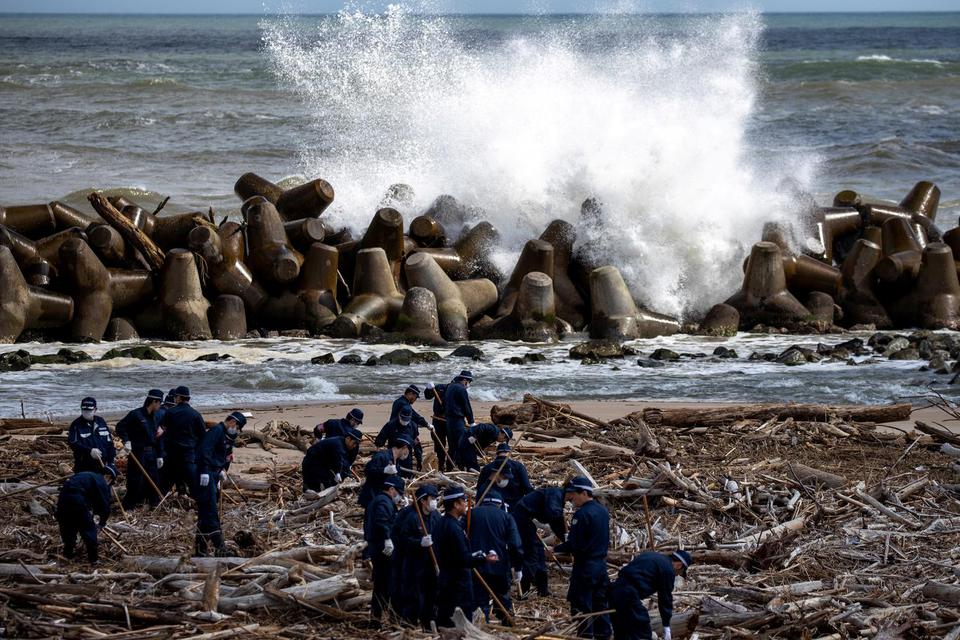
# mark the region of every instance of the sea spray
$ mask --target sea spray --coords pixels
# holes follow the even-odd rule
[[[671,23],[631,15],[571,17],[563,21],[527,18],[491,18],[491,27],[478,32],[456,17],[419,16],[393,4],[382,14],[349,9],[325,18],[277,17],[262,21],[264,44],[280,82],[296,90],[314,117],[299,143],[303,171],[309,176],[323,175],[338,191],[331,218],[359,230],[364,229],[388,185],[401,181],[413,185],[418,199],[410,214],[447,192],[480,210],[502,233],[505,243],[496,258],[507,271],[524,241],[539,234],[554,217],[578,224],[581,201],[593,195],[604,203],[604,228],[579,228],[580,243],[590,240],[599,261],[619,266],[637,299],[657,310],[678,314],[702,310],[735,288],[741,277],[740,262],[765,221],[793,215],[791,203],[777,194],[776,185],[787,174],[807,180],[810,161],[794,156],[789,164],[765,150],[763,163],[750,157],[747,133],[757,94],[756,47],[762,24],[758,14],[714,15]],[[510,20],[524,29],[509,29]]]

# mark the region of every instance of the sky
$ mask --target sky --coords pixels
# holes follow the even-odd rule
[[[406,3],[415,7],[427,5],[432,13],[576,13],[615,9],[640,12],[712,12],[757,9],[767,12],[902,11],[957,11],[957,0],[685,0],[678,1],[652,0],[435,0],[427,2],[416,0]],[[335,12],[343,7],[344,2],[337,0],[140,0],[134,2],[128,0],[0,0],[0,12],[103,13],[274,13],[281,9],[292,9],[296,12],[315,13]],[[362,4],[385,5],[386,1]]]

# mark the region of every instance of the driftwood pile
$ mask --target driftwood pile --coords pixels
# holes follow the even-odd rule
[[[910,406],[807,408],[791,405],[727,408],[697,413],[648,409],[607,423],[557,403],[526,396],[521,404],[493,407],[492,420],[514,426],[514,453],[526,464],[535,485],[556,484],[575,474],[590,476],[598,486],[596,494],[612,511],[610,576],[638,551],[653,547],[666,552],[682,545],[698,560],[675,590],[674,638],[743,638],[960,637],[960,489],[952,458],[940,451],[954,437],[936,425],[923,425],[924,434],[880,428],[875,421],[899,419]],[[0,452],[3,474],[0,496],[6,516],[0,527],[0,624],[11,637],[129,638],[350,637],[368,635],[369,572],[362,564],[362,517],[353,480],[319,494],[301,494],[299,465],[285,462],[234,469],[224,486],[223,521],[233,558],[191,558],[194,518],[189,500],[169,496],[156,511],[120,512],[118,505],[101,537],[101,564],[94,573],[84,562],[63,560],[53,516],[56,486],[40,486],[70,473],[70,459],[63,435],[42,435],[31,441],[8,435]],[[564,599],[569,569],[551,566],[552,597],[516,601],[517,630],[461,620],[461,628],[447,637],[570,637],[573,627]],[[306,433],[296,426],[278,422],[247,436],[245,445],[270,450],[299,448]],[[476,483],[476,473],[443,474],[428,470],[417,481]],[[426,637],[421,631],[386,625],[379,638]],[[426,465],[435,459],[425,433]],[[655,602],[650,603],[655,628],[659,628]]]

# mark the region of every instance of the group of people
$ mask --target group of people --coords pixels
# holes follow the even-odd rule
[[[304,491],[322,491],[352,477],[362,481],[358,502],[364,509],[365,556],[373,570],[372,617],[378,625],[386,613],[411,625],[450,627],[457,607],[468,616],[478,609],[508,625],[513,624],[513,590],[516,585],[521,598],[550,595],[547,562],[573,557],[567,596],[580,638],[652,639],[651,621],[642,600],[657,594],[663,635],[669,640],[674,579],[693,562],[688,552],[641,553],[622,569],[612,585],[608,574],[609,512],[594,498],[591,480],[577,476],[562,486],[533,487],[524,463],[511,457],[513,433],[509,427],[475,422],[468,391],[473,375],[463,370],[448,384],[426,384],[423,394],[434,403],[430,422],[413,409],[422,392],[411,383],[393,403],[389,418],[373,440],[377,450],[365,464],[362,478],[354,471],[362,439],[363,411],[354,407],[344,418],[328,420],[314,429],[316,441],[305,454],[302,465]],[[167,394],[151,389],[141,407],[128,413],[115,427],[127,461],[127,490],[122,503],[124,509],[157,504],[174,489],[195,499],[198,517],[195,553],[225,555],[218,506],[219,487],[233,458],[232,447],[247,418],[237,411],[210,428],[190,404],[190,389],[179,386]],[[97,413],[96,399],[84,398],[80,416],[70,425],[69,442],[75,458],[74,475],[64,483],[56,510],[66,557],[73,557],[78,534],[85,544],[90,562],[97,561],[97,533],[109,516],[117,453],[109,427]],[[407,484],[423,466],[422,427],[430,432],[441,468],[479,471],[475,492],[458,485]],[[575,509],[568,528],[564,514],[566,502]],[[486,462],[486,449],[496,444],[496,456]]]
[[[233,444],[248,418],[237,410],[209,428],[201,414],[190,405],[191,393],[187,386],[178,386],[165,395],[160,389],[149,390],[141,407],[131,411],[116,424],[115,432],[122,444],[120,452],[116,450],[113,436],[104,419],[97,414],[97,401],[90,396],[81,400],[81,414],[69,427],[68,440],[74,459],[74,476],[66,481],[58,499],[57,516],[66,558],[74,556],[78,534],[83,541],[90,561],[96,563],[98,556],[97,532],[106,525],[113,491],[110,486],[117,478],[116,461],[119,456],[126,456],[126,491],[120,506],[129,511],[145,503],[155,508],[171,490],[190,497],[195,501],[198,521],[195,539],[195,554],[226,555],[218,508],[220,484],[233,458]],[[98,516],[99,526],[94,521],[93,516]]]

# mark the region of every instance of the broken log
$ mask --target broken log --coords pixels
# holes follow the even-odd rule
[[[164,264],[165,256],[163,251],[145,234],[139,229],[125,216],[119,211],[101,194],[93,192],[87,197],[91,204],[100,216],[108,223],[143,256],[151,270],[155,273],[159,273]]]
[[[626,418],[644,420],[648,425],[655,426],[661,425],[682,428],[691,428],[701,426],[714,426],[747,419],[767,421],[772,418],[783,420],[789,418],[800,421],[828,422],[831,416],[854,422],[873,422],[878,423],[900,421],[909,419],[912,409],[911,404],[859,405],[769,404],[741,405],[703,409],[685,408],[648,408],[629,414]]]

